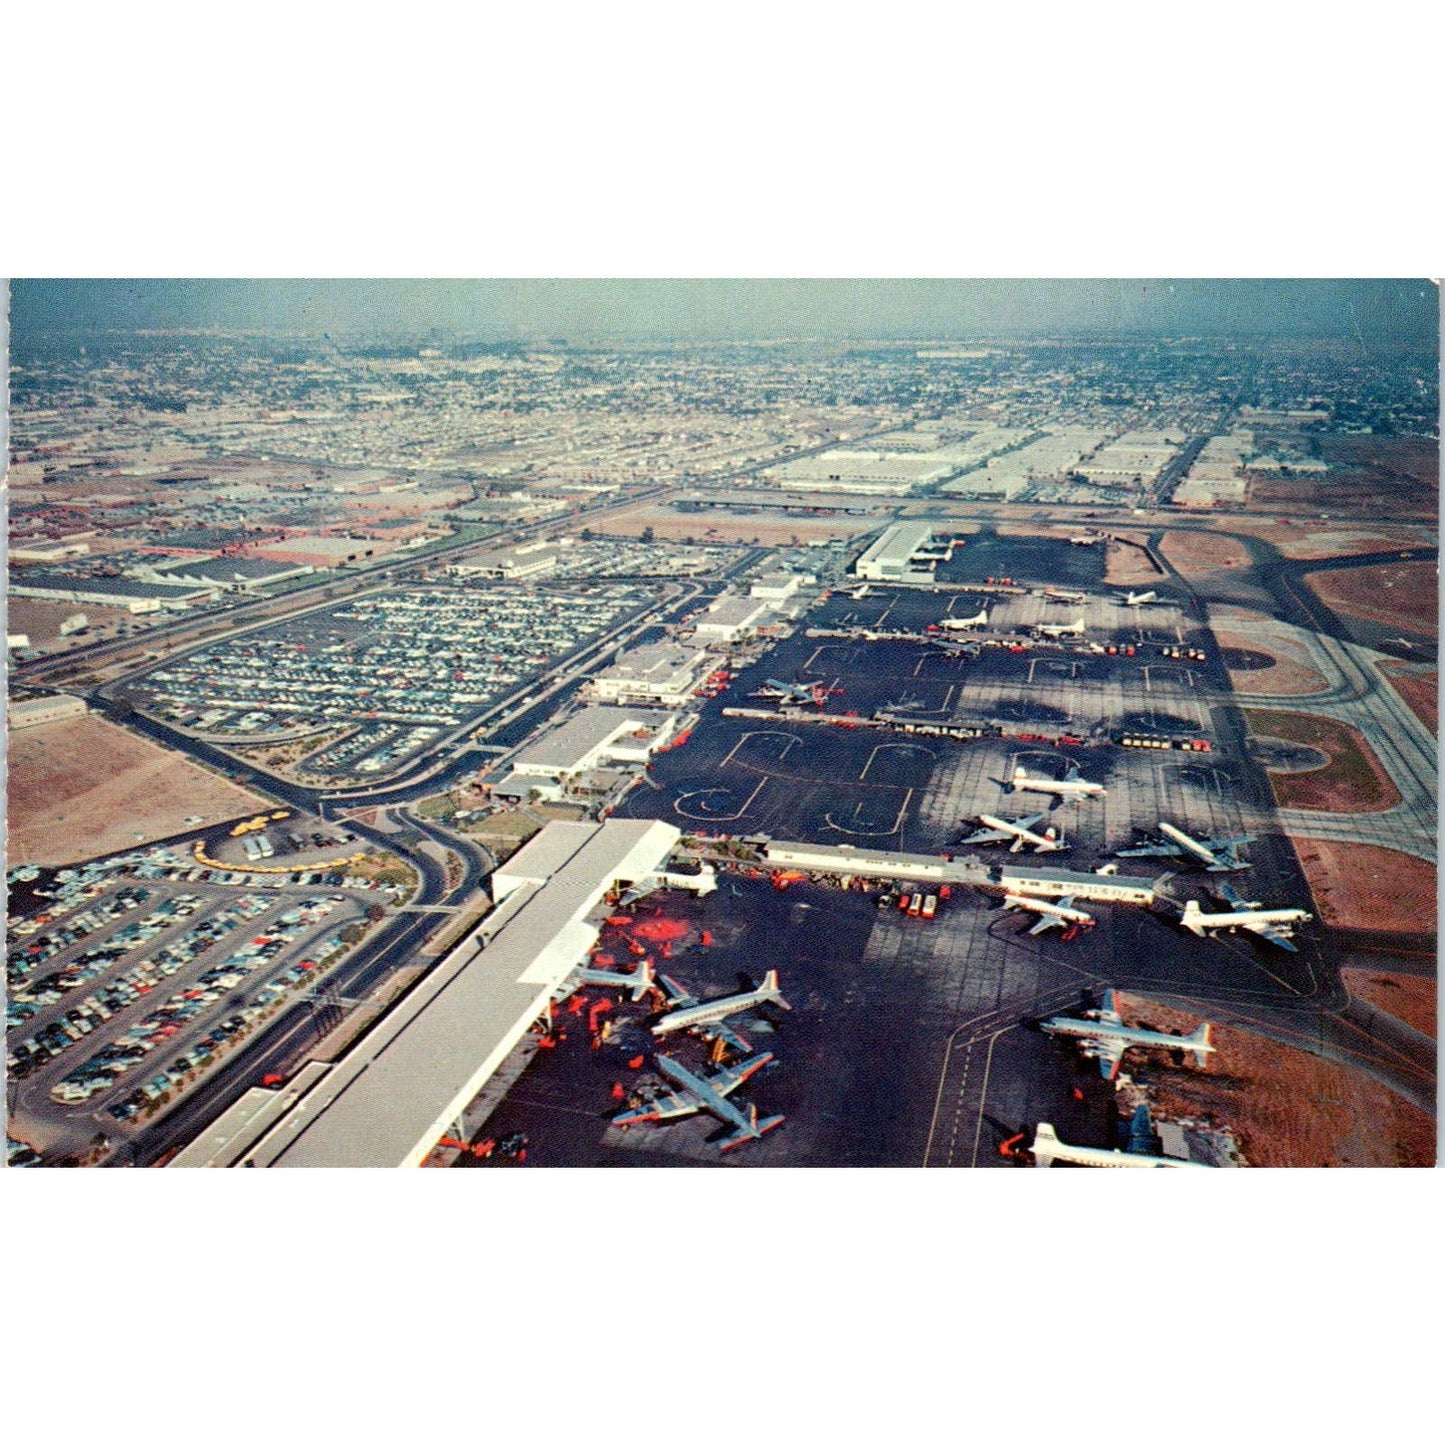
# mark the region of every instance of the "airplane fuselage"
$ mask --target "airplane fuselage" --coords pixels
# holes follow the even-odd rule
[[[1035,846],[1036,851],[1042,852],[1059,850],[1065,846],[1058,838],[1035,833],[1031,829],[1014,824],[990,815],[979,815],[979,819],[986,827],[995,829],[1013,836],[1016,841],[1015,846],[1023,842],[1028,842]]]
[[[1135,1028],[1108,1022],[1056,1017],[1039,1024],[1040,1029],[1045,1033],[1089,1040],[1116,1040],[1125,1045],[1145,1047],[1189,1048],[1197,1052],[1214,1052],[1214,1046],[1188,1037]]]
[[[1311,921],[1313,915],[1302,909],[1285,908],[1236,911],[1217,913],[1193,912],[1186,916],[1185,926],[1197,932],[1202,929],[1241,928],[1258,931],[1265,925],[1286,925]]]
[[[1085,911],[1048,902],[1034,897],[1012,893],[1006,893],[1005,898],[1005,908],[1023,908],[1036,913],[1072,922],[1088,923],[1093,922],[1093,916]]]
[[[1106,1168],[1206,1168],[1210,1166],[1170,1157],[1068,1144],[1058,1138],[1051,1125],[1042,1123],[1037,1126],[1033,1149],[1036,1165],[1046,1167],[1056,1161]]]
[[[653,1035],[660,1036],[682,1029],[694,1028],[717,1022],[734,1014],[748,1010],[763,1002],[776,1001],[779,996],[775,990],[762,989],[751,992],[732,996],[675,1010],[667,1014],[652,1027]]]

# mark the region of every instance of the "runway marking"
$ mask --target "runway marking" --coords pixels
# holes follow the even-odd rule
[[[790,740],[778,757],[778,762],[785,758],[792,744],[802,740],[796,735],[776,730],[755,730],[746,733],[740,737],[728,754],[717,765],[719,770],[735,760],[735,755],[744,744],[756,737],[782,737]],[[754,766],[745,763],[739,763],[739,766],[747,767]]]
[[[870,768],[880,752],[894,750],[920,753],[936,760],[938,755],[931,749],[916,744],[890,743],[876,746],[873,750],[859,775],[857,782],[863,783]]]
[[[994,1049],[998,1037],[1018,1026],[1012,1024],[995,1032],[990,1038],[983,1081],[980,1090],[980,1099],[972,1153],[969,1167],[977,1167],[977,1159],[988,1095],[987,1092]]]

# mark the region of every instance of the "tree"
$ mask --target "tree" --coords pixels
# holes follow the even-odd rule
[[[649,525],[642,530],[640,540],[645,543],[652,543],[655,539],[655,532],[653,526]]]

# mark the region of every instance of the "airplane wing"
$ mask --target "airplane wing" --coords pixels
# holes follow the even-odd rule
[[[646,897],[660,889],[661,883],[654,878],[644,880],[633,885],[624,892],[619,901],[618,906],[624,908]]]
[[[726,1096],[741,1084],[773,1060],[774,1055],[769,1052],[718,1070],[706,1081],[721,1095]]]
[[[1293,941],[1293,936],[1288,929],[1280,925],[1270,924],[1259,926],[1246,925],[1250,932],[1254,933],[1286,951],[1298,952],[1297,946]]]
[[[1117,1077],[1125,1049],[1123,1042],[1116,1039],[1099,1039],[1094,1041],[1090,1051],[1098,1060],[1102,1077],[1107,1080],[1112,1081]]]
[[[1115,856],[1125,857],[1177,856],[1184,851],[1178,844],[1159,842],[1139,845],[1135,847],[1116,850]]]
[[[974,845],[985,843],[1006,841],[1014,835],[1004,830],[985,828],[960,841],[960,846]]]
[[[1237,910],[1245,910],[1256,909],[1261,906],[1259,902],[1247,899],[1242,895],[1229,882],[1222,882],[1219,886],[1219,896]]]
[[[658,975],[658,981],[667,995],[670,1003],[685,1007],[695,1004],[697,1000],[672,978],[666,975]]]
[[[1115,1024],[1122,1024],[1122,1018],[1118,1010],[1116,993],[1113,987],[1105,990],[1097,1016],[1100,1021]]]
[[[652,1121],[665,1121],[698,1113],[703,1106],[701,1102],[685,1091],[676,1090],[617,1116],[612,1122],[616,1125],[623,1126],[634,1123]]]
[[[724,1023],[714,1023],[701,1026],[697,1031],[710,1041],[719,1039],[739,1053],[752,1053],[753,1045],[740,1034]]]
[[[1065,920],[1056,916],[1044,914],[1040,916],[1036,923],[1028,930],[1029,935],[1037,935],[1053,928],[1064,928]]]

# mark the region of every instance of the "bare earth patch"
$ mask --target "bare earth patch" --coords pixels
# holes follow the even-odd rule
[[[876,529],[887,517],[836,515],[832,516],[780,515],[773,509],[741,514],[714,509],[693,513],[678,512],[666,504],[649,504],[627,512],[609,515],[596,529],[600,535],[637,537],[649,526],[658,539],[678,542],[690,537],[699,542],[751,542],[756,539],[760,545],[790,545],[794,537],[801,543],[847,538]]]
[[[94,715],[14,731],[9,736],[8,787],[8,864],[35,863],[54,865],[78,862],[135,845],[138,832],[148,841],[184,830],[187,816],[198,815],[207,822],[241,815],[267,805],[266,800],[194,765],[178,755]]]
[[[1244,545],[1232,537],[1208,532],[1177,530],[1166,533],[1160,544],[1160,552],[1186,577],[1196,577],[1204,573],[1225,569],[1236,569],[1249,566],[1251,559]]]
[[[1428,561],[1403,561],[1374,566],[1308,573],[1305,579],[1320,598],[1335,610],[1389,626],[1399,626],[1427,636],[1436,636],[1438,628],[1438,581],[1436,563]]]
[[[1153,1110],[1161,1117],[1205,1117],[1231,1128],[1248,1163],[1260,1167],[1432,1167],[1435,1161],[1435,1124],[1430,1115],[1357,1071],[1235,1027],[1216,1027],[1211,1034],[1217,1049],[1206,1070],[1164,1066],[1135,1067],[1135,1078],[1148,1078]],[[1199,1020],[1161,1005],[1129,999],[1123,1012],[1130,1022],[1153,1028],[1192,1029]]]
[[[1409,673],[1384,665],[1380,669],[1397,692],[1434,735],[1438,736],[1439,672]]]
[[[1437,928],[1436,867],[1423,859],[1374,845],[1308,838],[1291,839],[1324,921],[1334,927],[1431,935]]]
[[[1434,545],[1434,533],[1421,527],[1362,524],[1354,527],[1302,521],[1291,523],[1253,518],[1230,518],[1231,530],[1257,537],[1276,546],[1284,557],[1297,560],[1315,560],[1409,547]]]
[[[1221,649],[1264,655],[1271,659],[1271,666],[1245,669],[1230,669],[1231,684],[1237,693],[1275,696],[1303,696],[1324,691],[1327,686],[1326,679],[1314,669],[1291,657],[1260,638],[1214,628],[1214,636]]]
[[[1430,1037],[1437,1037],[1438,1019],[1437,983],[1436,979],[1369,969],[1343,969],[1340,976],[1349,992]]]
[[[1334,720],[1301,713],[1245,708],[1244,713],[1251,732],[1256,736],[1276,738],[1305,745],[1330,755],[1327,767],[1304,773],[1270,773],[1270,780],[1279,806],[1335,812],[1384,811],[1399,805],[1402,796],[1359,730]]]

